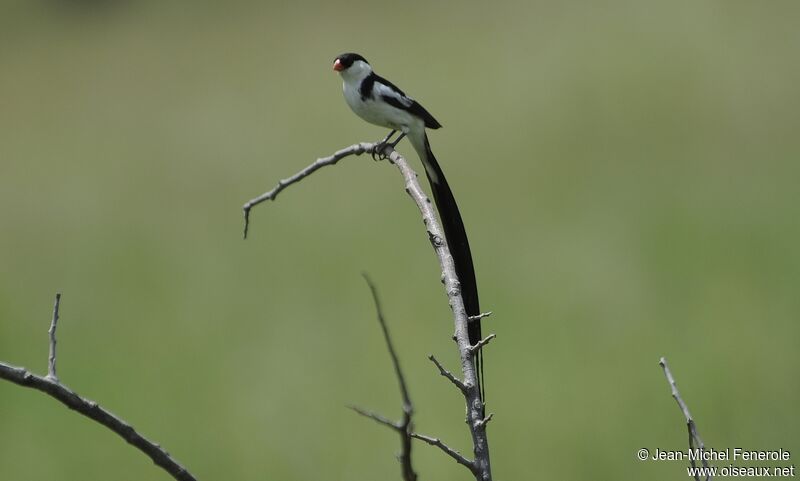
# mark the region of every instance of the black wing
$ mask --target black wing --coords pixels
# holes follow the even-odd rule
[[[381,99],[391,105],[399,109],[404,110],[424,120],[426,128],[437,129],[442,126],[428,111],[417,102],[408,96],[398,87],[384,78],[373,73],[363,81],[360,90],[362,98],[371,97],[372,92],[377,92]]]

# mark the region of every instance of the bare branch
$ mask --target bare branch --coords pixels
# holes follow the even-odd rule
[[[701,452],[705,452],[705,446],[697,431],[695,422],[691,415],[687,405],[682,398],[679,391],[675,380],[669,368],[665,358],[661,357],[659,363],[663,370],[666,378],[670,386],[672,396],[676,401],[680,408],[685,418],[687,425],[689,447],[692,451],[697,446]],[[695,457],[690,456],[690,463],[692,467],[696,467]],[[708,462],[703,455],[702,460],[702,466],[708,468]],[[700,475],[696,473],[694,477],[696,481],[700,481]],[[711,479],[711,474],[705,478],[707,481]]]
[[[413,409],[404,375],[400,366],[399,359],[395,350],[382,310],[382,308],[376,287],[367,274],[362,274],[370,289],[377,314],[377,317],[382,330],[389,354],[390,354],[403,399],[403,411],[409,415],[413,414]]]
[[[446,238],[433,206],[419,183],[417,174],[409,166],[404,157],[394,150],[386,148],[382,152],[398,169],[405,179],[405,190],[417,205],[427,230],[427,234],[437,256],[442,272],[442,279],[454,317],[455,337],[459,350],[465,399],[468,423],[473,443],[475,459],[470,468],[478,481],[492,481],[488,441],[484,420],[484,408],[475,368],[474,357],[468,337],[468,328],[469,318],[466,313],[453,258],[447,245]],[[243,208],[245,217],[245,238],[247,234],[250,209],[262,202],[273,199],[286,187],[301,180],[325,165],[332,165],[345,157],[374,151],[375,143],[360,143],[341,150],[329,157],[320,159],[293,176],[280,182],[276,188],[246,203]]]
[[[243,209],[245,223],[244,230],[244,238],[247,238],[249,227],[249,215],[252,208],[261,203],[268,200],[273,200],[287,187],[302,180],[324,166],[334,165],[344,158],[353,155],[360,155],[364,153],[373,151],[375,143],[358,143],[350,146],[337,152],[330,156],[318,159],[313,163],[294,175],[288,178],[280,180],[275,188],[251,200],[244,204]]]
[[[55,366],[56,362],[55,347],[56,341],[55,336],[56,326],[59,315],[60,294],[56,294],[53,318],[50,329],[50,349],[48,375],[44,377],[37,376],[23,368],[0,362],[0,378],[7,380],[23,387],[31,388],[44,393],[56,399],[69,408],[105,426],[152,459],[154,463],[166,471],[175,479],[179,481],[197,481],[194,476],[168,453],[157,444],[145,438],[126,422],[105,409],[93,401],[82,397],[57,380]]]
[[[396,151],[392,151],[388,158],[401,172],[405,180],[405,190],[417,205],[427,229],[429,238],[439,261],[442,272],[442,277],[445,289],[454,318],[456,341],[459,349],[462,372],[468,424],[473,443],[475,457],[471,469],[477,481],[491,481],[492,477],[486,425],[480,422],[484,417],[484,408],[482,400],[468,335],[468,319],[461,294],[460,284],[456,273],[454,261],[447,245],[443,230],[432,205],[419,183],[417,174],[410,168],[406,160]]]
[[[351,408],[360,414],[392,428],[400,434],[401,440],[401,451],[398,457],[401,464],[402,477],[406,481],[416,481],[417,475],[413,468],[411,456],[412,445],[410,433],[413,429],[412,423],[413,407],[403,372],[386,323],[376,286],[374,284],[366,273],[362,274],[370,289],[373,299],[378,319],[393,365],[400,389],[403,402],[403,416],[401,421],[396,423],[379,414],[353,406]]]
[[[371,411],[366,410],[357,406],[351,406],[353,405],[347,407],[360,415],[371,419],[398,432],[402,432],[403,429],[400,423],[396,423],[392,421],[384,416],[378,413]]]
[[[492,420],[494,413],[488,413],[490,414],[483,419],[478,421],[478,424],[479,422],[481,426],[485,426],[489,422]]]
[[[56,293],[53,315],[50,327],[48,331],[49,335],[48,373],[46,377],[58,383],[59,381],[56,372],[56,343],[57,345],[56,334],[57,322],[59,318],[60,299],[62,294]]]
[[[475,473],[476,469],[473,462],[467,459],[457,451],[451,448],[439,439],[413,432],[409,432],[409,437],[418,439],[425,442],[430,445],[438,447],[449,456]],[[403,428],[399,423],[395,423],[387,418],[375,412],[365,410],[356,406],[350,406],[348,407],[357,413],[389,428],[399,432],[403,432]]]
[[[467,388],[462,381],[455,377],[451,372],[444,368],[440,362],[433,355],[429,355],[429,359],[434,363],[439,370],[440,374],[446,378],[452,383],[463,393],[467,393]]]
[[[483,339],[473,346],[470,347],[470,351],[471,351],[473,355],[478,352],[486,345],[497,336],[494,334],[490,334],[490,335]]]
[[[82,397],[64,385],[46,377],[41,377],[29,372],[25,368],[9,365],[0,361],[0,378],[7,380],[21,386],[38,390],[56,399],[71,409],[105,426],[151,458],[155,464],[167,471],[175,479],[181,481],[194,481],[197,479],[157,444],[150,441],[140,434],[130,425],[123,420],[106,410],[95,402]]]
[[[474,462],[469,460],[463,456],[457,451],[451,448],[440,440],[440,439],[416,433],[411,433],[411,437],[421,440],[432,446],[437,447],[460,464],[464,465],[466,467],[474,474],[478,476],[480,472]]]
[[[469,316],[468,318],[469,322],[478,321],[484,318],[490,317],[493,313],[492,311],[487,311],[473,316]]]

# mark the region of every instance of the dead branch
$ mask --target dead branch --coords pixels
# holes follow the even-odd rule
[[[103,425],[118,435],[152,459],[154,463],[166,471],[175,479],[181,481],[196,481],[195,477],[166,451],[157,444],[149,440],[135,430],[131,425],[102,407],[95,402],[80,396],[65,385],[61,384],[56,376],[56,326],[59,316],[60,294],[56,294],[53,317],[49,331],[50,347],[48,362],[48,375],[44,377],[38,376],[23,368],[0,362],[0,378],[7,380],[21,386],[31,388],[44,393],[56,399],[69,408]]]
[[[399,422],[393,422],[379,414],[351,406],[352,409],[363,416],[370,418],[398,432],[401,438],[401,451],[398,457],[401,464],[402,477],[404,481],[416,481],[417,475],[413,468],[411,456],[413,423],[412,425],[413,407],[405,378],[384,317],[377,289],[369,277],[363,274],[365,280],[370,288],[378,319],[392,362],[401,393],[403,416]]]
[[[478,481],[492,481],[486,423],[480,390],[473,360],[475,349],[469,342],[467,328],[469,320],[465,310],[453,259],[446,242],[443,230],[432,205],[419,183],[417,174],[410,167],[404,157],[396,151],[386,148],[381,152],[386,155],[391,163],[395,165],[403,176],[405,183],[405,191],[415,202],[423,219],[429,240],[437,256],[442,273],[442,279],[454,318],[455,333],[454,337],[458,345],[461,364],[463,390],[467,410],[467,422],[473,442],[474,460],[470,461],[462,457],[460,462],[468,467]],[[345,157],[374,151],[376,143],[358,143],[337,152],[331,156],[319,159],[293,176],[279,182],[278,186],[246,203],[243,208],[245,217],[245,236],[247,232],[250,209],[266,200],[272,200],[287,187],[303,179],[322,167],[334,164]]]
[[[697,431],[695,422],[689,411],[688,407],[681,396],[674,378],[669,368],[665,358],[661,357],[659,363],[663,370],[666,378],[670,386],[672,396],[676,401],[684,416],[687,424],[689,449],[692,450],[699,449],[701,453],[705,451],[705,446]],[[689,457],[692,468],[696,468],[695,457]],[[703,455],[702,466],[708,468],[708,462]],[[695,473],[694,477],[696,481],[700,481],[700,475]],[[708,481],[712,478],[709,474],[705,479]]]

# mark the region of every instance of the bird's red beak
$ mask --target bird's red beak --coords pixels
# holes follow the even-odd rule
[[[334,61],[333,68],[333,70],[338,71],[342,71],[344,68],[344,66],[338,58]]]

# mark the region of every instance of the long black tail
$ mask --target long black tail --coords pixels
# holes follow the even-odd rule
[[[424,152],[417,148],[418,153],[422,159],[444,230],[449,249],[453,257],[457,275],[461,286],[461,292],[467,316],[479,316],[480,312],[477,283],[468,239],[462,218],[454,196],[440,167],[430,147],[427,135],[424,134]],[[474,345],[482,339],[480,318],[468,323],[468,335],[470,343]],[[481,398],[485,402],[482,349],[476,356],[476,372],[481,393]]]

